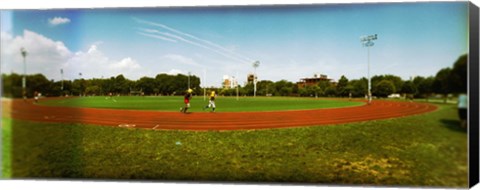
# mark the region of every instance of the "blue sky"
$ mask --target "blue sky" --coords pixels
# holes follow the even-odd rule
[[[312,77],[315,73],[325,74],[337,81],[342,74],[351,80],[367,76],[367,48],[361,46],[360,35],[378,34],[378,39],[370,50],[371,75],[384,74],[394,74],[406,79],[412,76],[432,76],[443,67],[450,67],[457,58],[468,51],[467,4],[463,2],[430,3],[349,4],[337,5],[231,7],[189,8],[83,9],[51,10],[26,10],[2,11],[2,72],[22,72],[19,48],[24,46],[29,53],[27,57],[28,73],[42,73],[53,80],[61,80],[60,69],[65,70],[64,79],[79,78],[78,72],[85,78],[105,78],[122,74],[131,79],[147,76],[152,77],[159,73],[191,73],[205,79],[206,86],[219,86],[224,75],[237,76],[240,83],[244,83],[247,74],[253,72],[252,63],[257,60],[261,63],[257,70],[259,79],[276,81],[284,79],[295,82],[304,77]]]

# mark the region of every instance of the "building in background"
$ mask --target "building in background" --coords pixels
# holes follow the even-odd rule
[[[297,82],[297,86],[300,88],[304,88],[308,86],[314,86],[318,84],[319,82],[323,81],[327,81],[331,83],[336,83],[332,80],[334,79],[329,79],[327,75],[321,74],[314,74],[314,76],[310,78],[301,78],[299,82]]]
[[[247,75],[247,84],[253,84],[254,80],[254,74],[251,73]]]
[[[232,77],[228,75],[224,75],[223,78],[222,82],[222,86],[224,89],[228,89],[233,88],[233,81]]]

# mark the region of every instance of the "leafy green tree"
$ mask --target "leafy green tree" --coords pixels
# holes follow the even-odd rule
[[[318,86],[314,85],[316,86],[308,86],[301,88],[298,90],[300,95],[300,96],[309,97],[313,97],[318,96],[316,97],[320,96],[320,92],[321,90]]]
[[[336,96],[337,92],[335,87],[334,86],[331,86],[327,87],[324,91],[324,95],[328,97],[332,97]]]
[[[304,88],[300,88],[299,87],[298,92],[300,96],[308,96],[308,92],[305,86]]]
[[[444,98],[444,102],[446,103],[448,95],[451,91],[451,83],[450,78],[452,70],[451,68],[444,68],[437,72],[437,73],[433,82],[432,86],[434,90],[435,93],[443,94]]]
[[[393,82],[389,80],[385,79],[376,84],[372,90],[372,94],[379,97],[386,97],[391,94],[395,92],[396,92],[395,86]]]
[[[336,92],[336,90],[332,83],[329,81],[321,81],[317,83],[317,85],[319,88],[318,92],[319,96],[327,96],[326,92],[327,90],[327,88],[333,88],[335,89],[335,94]],[[330,96],[333,94],[329,93]],[[331,92],[331,89],[330,90],[329,92]]]
[[[396,93],[400,91],[401,91],[401,90],[403,86],[404,81],[401,78],[401,77],[393,75],[384,75],[384,79],[387,80],[391,81],[394,85],[395,87],[395,91],[392,93]]]
[[[13,73],[9,75],[5,74],[2,74],[2,92],[3,96],[8,97],[17,98],[22,97],[22,76],[15,73]]]
[[[417,89],[415,85],[412,81],[408,81],[404,82],[400,92],[402,93],[409,94],[415,94],[417,91]]]
[[[143,77],[136,81],[135,89],[141,89],[146,95],[150,95],[155,94],[154,89],[156,88],[155,83],[155,79],[153,78],[147,77]],[[157,92],[158,94],[158,90],[157,88]]]
[[[426,78],[421,76],[417,76],[413,78],[413,81],[412,81],[414,85],[417,90],[415,94],[413,95],[416,97],[422,97],[423,94],[422,93],[419,87],[420,87],[420,85],[425,79]]]
[[[396,93],[396,92],[401,90],[403,85],[403,81],[400,77],[393,75],[376,75],[371,78],[372,94],[373,92],[373,88],[378,85],[381,81],[386,80],[391,81],[394,86],[394,92],[391,93]]]
[[[416,95],[417,89],[414,83],[412,82],[414,81],[406,81],[405,83],[404,81],[402,88],[400,92],[405,94],[406,95],[405,98],[412,99],[413,99],[414,95],[415,93]]]
[[[246,84],[243,88],[243,90],[246,96],[253,96],[254,92],[254,87],[253,83],[250,83]]]
[[[413,82],[416,89],[417,89],[415,97],[427,98],[426,99],[428,102],[428,98],[433,92],[433,84],[432,86],[434,79],[435,81],[434,77],[430,77],[432,76],[426,78],[421,76],[418,76],[413,79]]]
[[[351,86],[351,92],[353,97],[364,97],[367,92],[367,87],[368,83],[367,79],[363,77],[364,78],[362,78],[358,80],[353,80],[349,81],[349,86]]]
[[[292,93],[294,84],[293,83],[286,80],[281,80],[274,83],[275,89],[275,95],[284,96],[288,96]]]
[[[85,94],[90,95],[100,95],[101,93],[101,87],[96,85],[89,85],[91,86],[87,86],[85,90]]]
[[[265,96],[267,94],[275,94],[276,92],[276,90],[274,82],[267,80],[257,81],[257,95],[261,96]]]
[[[49,93],[50,88],[51,84],[51,80],[50,82],[44,75],[40,74],[36,74],[32,75],[27,75],[27,96],[29,97],[33,97],[35,91],[42,93],[44,95],[50,94]]]
[[[343,75],[342,75],[337,84],[336,88],[337,96],[343,97],[348,96],[349,92],[347,89],[348,81],[348,79]]]
[[[467,76],[468,72],[467,67],[468,56],[466,54],[459,57],[454,64],[450,74],[450,78],[451,92],[456,93],[466,93],[467,91]]]

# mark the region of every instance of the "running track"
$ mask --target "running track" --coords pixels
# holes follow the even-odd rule
[[[260,129],[325,125],[366,121],[408,116],[434,111],[438,108],[431,104],[418,103],[414,102],[402,102],[377,100],[368,105],[352,107],[327,109],[290,111],[258,112],[214,113],[202,112],[187,114],[176,112],[142,111],[136,110],[122,110],[87,108],[75,108],[42,106],[30,103],[32,101],[14,100],[9,101],[2,101],[2,105],[4,114],[8,114],[15,119],[43,122],[64,123],[80,123],[120,127],[153,129],[158,130],[165,129],[188,130],[227,130],[250,129]]]

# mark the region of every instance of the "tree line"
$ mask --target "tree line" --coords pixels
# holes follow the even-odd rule
[[[81,96],[116,95],[168,95],[183,94],[184,91],[188,89],[188,81],[190,81],[190,86],[195,92],[200,93],[200,78],[193,76],[189,76],[180,74],[176,75],[158,74],[155,78],[147,77],[143,77],[138,80],[130,80],[121,75],[104,79],[100,79],[96,78],[92,79],[82,79],[55,81],[49,80],[41,74],[26,75],[27,87],[27,97],[32,97],[35,91],[42,93],[43,96]],[[2,74],[3,92],[3,96],[17,98],[22,97],[22,75],[13,73],[11,74]]]
[[[201,95],[205,92],[200,86],[200,78],[196,76],[159,74],[154,77],[143,77],[138,80],[130,80],[121,75],[104,79],[81,79],[57,81],[49,80],[41,74],[36,74],[32,75],[27,75],[27,96],[32,97],[35,91],[40,92],[45,96],[84,96],[107,95],[111,93],[114,95],[176,95],[183,94],[188,87],[188,82],[196,95]],[[396,93],[405,95],[412,98],[427,98],[435,94],[441,94],[446,98],[448,94],[455,93],[467,93],[467,55],[461,55],[452,66],[444,68],[437,72],[435,76],[427,76],[429,77],[417,76],[407,80],[403,80],[398,76],[386,74],[387,75],[376,75],[371,78],[371,85],[372,95],[378,97],[387,97],[388,95]],[[368,81],[366,78],[354,79],[349,79],[345,76],[341,76],[339,80],[335,83],[328,81],[322,81],[312,86],[304,86],[285,80],[276,81],[264,80],[258,81],[256,95],[261,96],[289,96],[318,97],[365,97],[368,86]],[[14,73],[10,74],[2,74],[2,87],[4,97],[22,97],[22,75]],[[238,96],[253,96],[254,92],[254,87],[253,83],[249,83],[242,86],[238,85],[237,87],[228,89],[218,88],[209,88],[208,91],[215,90],[219,95],[232,96],[236,96],[238,91]]]

